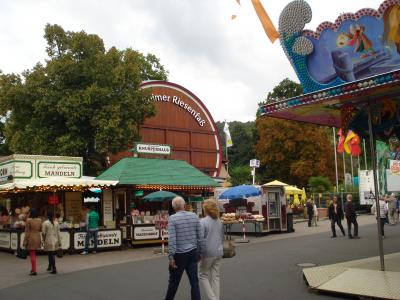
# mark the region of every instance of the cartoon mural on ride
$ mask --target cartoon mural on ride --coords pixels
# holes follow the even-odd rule
[[[363,9],[354,14],[348,13],[341,15],[334,23],[324,22],[318,27],[316,32],[304,29],[305,25],[311,21],[312,15],[310,6],[304,0],[296,0],[287,5],[280,16],[279,25],[280,41],[300,80],[307,93],[349,82],[400,69],[400,0],[387,0],[382,3],[378,10],[370,9]]]

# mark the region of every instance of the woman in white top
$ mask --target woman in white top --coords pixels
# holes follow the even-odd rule
[[[203,209],[206,217],[200,220],[202,230],[204,235],[204,249],[202,259],[199,268],[199,280],[202,291],[202,298],[209,300],[220,300],[220,264],[223,254],[223,226],[219,218],[219,211],[215,200],[206,200],[203,204]]]
[[[318,209],[316,205],[315,201],[313,201],[313,226],[318,226],[317,222],[318,220]]]
[[[58,222],[54,222],[54,218],[53,211],[49,210],[47,215],[48,219],[42,224],[42,235],[44,244],[43,251],[47,252],[49,264],[47,270],[52,274],[56,274],[57,272],[55,263],[55,259],[56,251],[61,248],[61,243],[60,230]]]

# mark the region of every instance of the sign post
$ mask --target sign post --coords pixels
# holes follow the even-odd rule
[[[251,173],[253,177],[253,185],[255,185],[255,169],[259,167],[260,167],[260,161],[256,159],[252,159],[251,161],[250,159],[250,167],[252,168],[252,172]]]

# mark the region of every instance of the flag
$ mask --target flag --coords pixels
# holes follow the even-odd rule
[[[351,151],[349,143],[355,136],[356,135],[353,131],[349,130],[346,137],[343,145],[344,147],[345,152],[350,155]]]
[[[342,128],[340,128],[337,134],[339,137],[339,139],[337,147],[337,151],[338,153],[342,153],[344,152],[344,148],[345,136],[344,137]]]
[[[225,122],[224,129],[226,141],[226,147],[230,147],[234,145],[233,144],[229,130],[229,126],[228,126],[227,122]]]
[[[252,3],[258,17],[263,27],[266,34],[272,43],[277,39],[279,38],[279,34],[271,20],[264,8],[260,0],[252,0]]]

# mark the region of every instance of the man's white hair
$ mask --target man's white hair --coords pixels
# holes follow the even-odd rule
[[[172,201],[172,206],[175,211],[182,210],[186,209],[185,208],[185,201],[182,197],[178,196],[179,197],[175,197]]]

